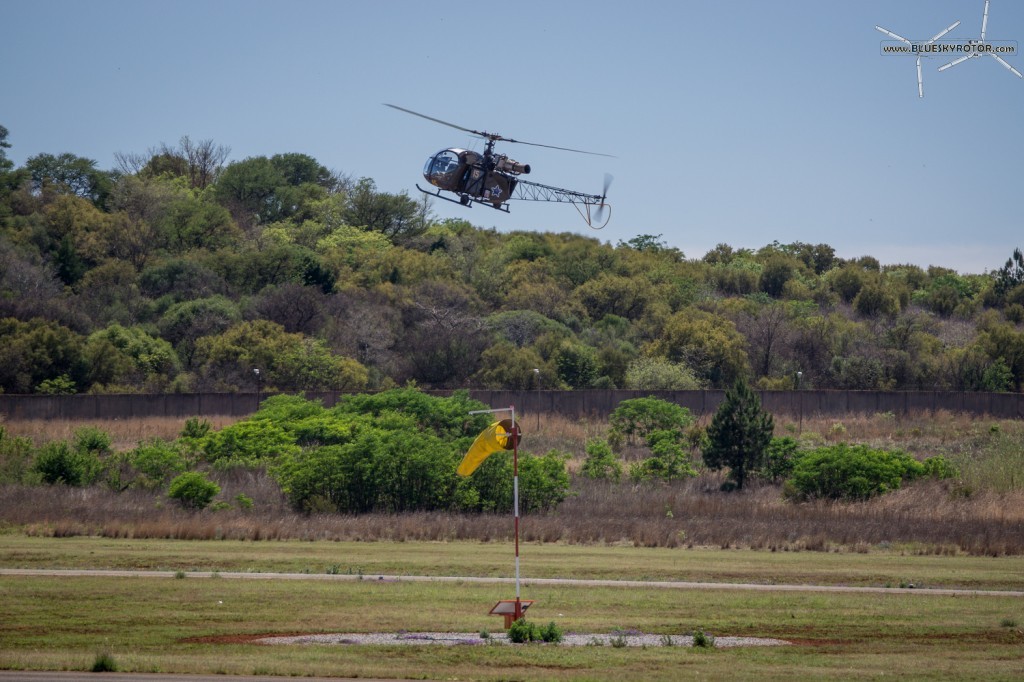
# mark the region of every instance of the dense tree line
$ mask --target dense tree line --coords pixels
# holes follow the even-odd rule
[[[721,244],[700,258],[689,258],[656,235],[642,234],[614,245],[572,234],[525,232],[502,234],[459,220],[435,220],[424,201],[380,191],[370,178],[355,179],[330,170],[305,153],[286,153],[229,161],[230,150],[209,140],[163,144],[144,153],[119,153],[112,171],[71,153],[34,155],[18,168],[6,156],[9,132],[0,125],[0,386],[7,393],[47,393],[253,390],[257,367],[262,389],[378,389],[413,382],[429,387],[568,388],[726,388],[741,378],[762,389],[794,388],[799,371],[803,388],[988,390],[1020,391],[1024,381],[1024,259],[1018,249],[1004,266],[973,276],[936,266],[883,265],[870,256],[842,260],[828,244],[771,243],[755,250]]]

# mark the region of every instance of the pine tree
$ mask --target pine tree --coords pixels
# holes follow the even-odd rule
[[[759,399],[742,378],[738,379],[732,388],[726,392],[725,399],[715,414],[707,432],[709,444],[703,451],[703,458],[706,465],[713,469],[729,468],[729,478],[735,483],[736,489],[742,489],[748,474],[760,466],[772,437],[774,427],[772,415],[762,409]]]

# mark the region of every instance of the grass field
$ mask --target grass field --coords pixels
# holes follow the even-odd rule
[[[681,636],[700,628],[716,636],[775,637],[794,643],[786,647],[700,650],[681,646],[638,649],[544,645],[500,646],[268,646],[246,642],[251,635],[333,632],[499,631],[500,619],[485,615],[496,600],[513,596],[510,584],[382,582],[371,574],[509,575],[512,547],[506,543],[171,542],[83,538],[34,538],[11,534],[0,536],[1,567],[65,568],[70,567],[156,568],[181,571],[177,578],[128,578],[0,576],[0,669],[89,669],[99,655],[108,654],[123,671],[480,680],[673,680],[685,677],[744,679],[846,679],[897,675],[909,679],[1019,679],[1024,672],[1024,599],[999,594],[955,597],[928,594],[928,586],[1021,587],[1021,557],[936,557],[890,551],[852,554],[531,545],[523,546],[524,598],[537,600],[529,616],[537,623],[555,622],[566,631],[589,633],[632,631]],[[635,579],[882,585],[914,580],[925,589],[876,594],[756,592],[735,589],[685,590],[529,585],[530,575]],[[192,577],[191,570],[363,573],[362,581],[245,580]]]
[[[909,679],[1015,680],[1024,678],[1024,598],[1006,593],[1024,589],[1024,423],[971,420],[956,415],[916,419],[874,415],[840,421],[809,418],[801,426],[780,420],[776,430],[811,444],[845,440],[904,450],[917,457],[946,454],[962,471],[959,481],[922,483],[865,502],[792,504],[783,500],[778,485],[763,484],[737,495],[719,492],[720,475],[712,472],[671,486],[606,485],[574,479],[573,495],[555,513],[523,517],[523,598],[536,600],[529,619],[541,625],[553,620],[565,631],[597,634],[636,631],[682,638],[700,628],[713,635],[767,637],[789,640],[789,646],[707,650],[688,647],[432,646],[261,645],[251,642],[253,635],[347,632],[499,631],[502,621],[486,613],[497,600],[514,596],[511,584],[377,580],[378,576],[512,577],[511,519],[505,514],[301,515],[290,509],[271,477],[260,471],[225,472],[220,478],[227,501],[241,492],[255,500],[252,509],[190,512],[147,490],[0,485],[0,568],[160,570],[173,577],[134,577],[0,575],[0,670],[88,670],[105,655],[124,671],[479,680],[854,679],[897,676]],[[569,468],[578,469],[586,441],[603,433],[601,424],[544,418],[531,435],[534,452],[556,447],[573,455]],[[182,427],[181,419],[95,423],[113,435],[118,450],[152,437],[173,438]],[[700,589],[540,584],[540,578],[723,583],[737,585]],[[10,422],[3,427],[38,443],[70,437],[83,423]],[[871,587],[875,592],[753,591],[738,584]],[[319,580],[242,580],[226,576],[233,572],[306,574]],[[937,588],[981,590],[991,593],[942,595]]]

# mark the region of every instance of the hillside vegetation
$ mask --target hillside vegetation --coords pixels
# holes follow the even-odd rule
[[[941,267],[881,264],[870,256],[842,260],[828,244],[772,243],[753,250],[722,244],[700,258],[690,258],[655,235],[641,234],[614,245],[578,235],[537,232],[500,233],[459,220],[434,221],[428,201],[378,191],[372,179],[341,176],[304,153],[285,153],[228,162],[229,149],[209,141],[163,144],[144,153],[118,153],[116,170],[99,170],[94,161],[71,154],[36,154],[18,168],[3,155],[9,132],[0,125],[0,390],[9,393],[147,392],[264,390],[379,389],[415,382],[424,387],[549,388],[725,388],[741,377],[762,389],[797,387],[818,388],[1020,391],[1024,377],[1024,260],[1020,252],[984,274],[963,274]]]

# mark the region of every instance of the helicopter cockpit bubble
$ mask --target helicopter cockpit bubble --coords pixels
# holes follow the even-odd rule
[[[457,186],[459,178],[460,161],[458,153],[450,148],[439,152],[427,160],[423,173],[425,178],[433,185],[443,189],[453,189]]]

